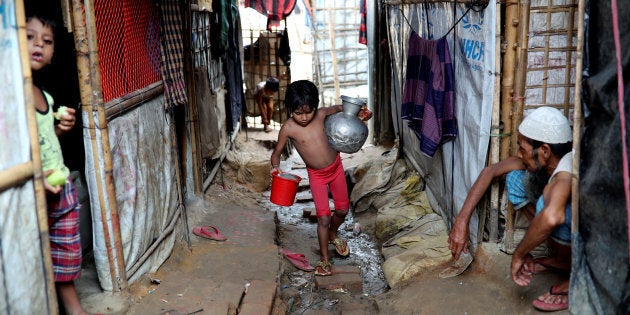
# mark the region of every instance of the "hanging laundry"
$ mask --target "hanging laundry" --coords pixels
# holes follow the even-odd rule
[[[280,58],[285,66],[290,66],[291,62],[291,51],[289,39],[288,29],[285,25],[285,29],[278,35],[281,37],[277,53],[279,58]]]
[[[402,119],[409,120],[409,126],[420,140],[420,151],[432,158],[440,145],[453,139],[457,134],[457,127],[455,115],[453,80],[453,69],[447,39],[443,37],[437,40],[427,40],[422,38],[416,33],[412,31],[410,36],[406,74],[406,79],[403,91],[402,109],[401,113]]]
[[[161,0],[159,13],[160,23],[161,53],[163,60],[161,70],[164,83],[165,104],[167,108],[188,103],[188,99],[185,78],[185,60],[183,50],[182,13],[179,4],[176,0]]]
[[[366,5],[367,0],[361,0],[360,9],[360,13],[361,19],[359,29],[359,37],[358,41],[359,43],[367,45],[367,3]]]
[[[249,7],[254,9],[258,12],[268,17],[267,24],[267,30],[271,30],[271,28],[279,26],[281,21],[285,19],[293,10],[297,0],[245,0],[245,7]]]

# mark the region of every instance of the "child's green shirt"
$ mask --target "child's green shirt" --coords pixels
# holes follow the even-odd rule
[[[53,106],[54,102],[52,96],[46,92],[42,90],[47,103],[47,108],[46,112],[42,112],[36,109],[37,114],[36,116],[37,120],[38,134],[42,167],[42,171],[46,171],[51,169],[62,171],[66,178],[69,176],[69,169],[64,164],[64,162],[61,147],[54,128]]]

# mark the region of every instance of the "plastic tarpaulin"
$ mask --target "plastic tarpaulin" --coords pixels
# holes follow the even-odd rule
[[[153,243],[166,229],[173,218],[179,217],[178,209],[174,151],[172,149],[171,135],[167,115],[164,111],[164,98],[161,96],[113,120],[108,124],[109,140],[113,164],[113,173],[116,195],[116,199],[125,266],[130,283],[145,272],[155,272],[171,253],[177,233],[169,233],[147,260],[136,267],[134,274],[129,274],[130,268],[135,265]],[[111,291],[116,281],[112,281],[100,207],[97,198],[91,197],[91,206],[94,225],[94,254],[99,280],[104,290]],[[89,165],[95,160],[90,155],[86,161],[86,176],[91,192],[96,192],[94,167]],[[108,226],[112,226],[110,215],[106,215]],[[91,148],[90,139],[86,138],[86,148]],[[112,209],[107,209],[106,213],[110,213]],[[88,155],[95,154],[89,150]]]
[[[630,110],[628,103],[630,96],[630,85],[627,77],[630,72],[630,2],[617,0],[621,58],[620,62],[624,76],[623,80],[625,117],[621,116],[618,104],[618,74],[613,31],[611,1],[591,1],[586,22],[583,92],[585,127],[580,148],[581,153],[579,187],[579,230],[573,232],[572,267],[569,294],[571,314],[630,314],[630,281],[628,243],[628,216],[625,201],[622,166],[624,162],[622,153],[621,120],[625,120],[625,134],[629,134]]]
[[[426,181],[432,208],[443,217],[449,226],[461,207],[471,186],[485,165],[490,136],[495,72],[495,36],[496,30],[495,3],[490,1],[486,9],[467,11],[467,4],[442,3],[392,6],[388,6],[389,44],[393,68],[392,91],[392,116],[397,123],[396,130],[401,139],[403,152],[417,167]],[[428,158],[420,152],[419,141],[414,132],[401,119],[402,90],[404,86],[409,36],[412,30],[424,38],[431,40],[446,36],[454,69],[455,115],[457,120],[458,134],[455,140],[442,145],[433,158]],[[474,213],[470,225],[471,231],[477,231],[478,219]],[[470,236],[472,245],[477,243],[477,234],[473,232]],[[460,22],[451,30],[456,21],[465,14]]]
[[[33,180],[0,192],[0,297],[0,314],[46,314],[51,312],[45,274],[44,261],[51,257],[43,257],[37,214]],[[0,6],[0,77],[0,145],[0,171],[4,171],[19,164],[29,162],[31,158],[30,140],[25,105],[25,95],[22,66],[19,47],[15,6],[13,1],[4,1]]]

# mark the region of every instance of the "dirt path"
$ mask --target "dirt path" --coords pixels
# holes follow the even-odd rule
[[[299,292],[299,298],[293,293],[291,303],[285,311],[289,314],[308,314],[311,310],[325,311],[335,314],[359,309],[366,314],[540,314],[531,305],[531,301],[543,293],[561,278],[551,273],[537,276],[529,287],[518,287],[512,281],[509,274],[509,267],[511,256],[499,251],[497,244],[483,244],[476,259],[468,270],[458,277],[447,279],[440,279],[437,275],[441,270],[429,270],[398,288],[382,287],[379,277],[383,277],[378,264],[382,263],[379,247],[370,235],[370,227],[376,215],[369,213],[362,213],[356,217],[349,216],[341,229],[341,235],[347,238],[354,251],[349,258],[340,258],[335,256],[331,247],[331,256],[337,265],[353,265],[361,267],[364,287],[362,294],[354,294],[342,291],[330,292],[315,289],[312,275],[295,269],[283,260],[285,274],[281,277],[281,288]],[[275,207],[262,198],[261,205],[277,212],[278,219],[278,245],[305,254],[312,264],[316,263],[319,257],[315,222],[303,217],[303,209],[309,207],[309,203],[297,204],[291,207]],[[385,147],[369,147],[356,154],[344,156],[344,167],[348,169],[377,157],[389,149]],[[242,141],[242,149],[263,153],[262,159],[268,159],[264,150],[256,149],[257,146],[273,143],[275,139],[275,133],[250,132],[248,141]],[[361,222],[365,234],[358,236],[352,234],[352,226],[354,222]],[[300,168],[291,171],[300,173]],[[570,314],[566,311],[556,314]]]

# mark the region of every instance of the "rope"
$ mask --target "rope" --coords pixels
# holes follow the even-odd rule
[[[621,62],[621,47],[619,35],[618,15],[617,0],[611,0],[612,19],[613,29],[613,34],[615,46],[617,78],[618,96],[618,105],[620,118],[620,122],[622,145],[622,167],[623,173],[624,191],[626,204],[627,218],[630,218],[630,185],[628,177],[629,175],[628,159],[626,133],[625,114],[624,105],[624,86]],[[628,245],[629,257],[628,257],[630,265],[630,224],[628,224],[627,231],[629,240]]]
[[[442,36],[436,38],[441,38],[446,36],[450,34],[464,17],[468,14],[471,10],[475,12],[480,12],[484,10],[488,5],[488,3],[483,4],[481,0],[471,0],[469,6],[462,16],[458,19],[446,33]],[[405,15],[403,10],[399,6],[395,8],[400,11],[403,18],[404,18],[408,25],[412,30],[414,29],[409,21]],[[428,4],[425,2],[423,2],[423,8],[426,17],[427,27],[427,33],[430,34],[429,26],[428,15],[426,15],[428,10],[424,6],[424,4]]]

